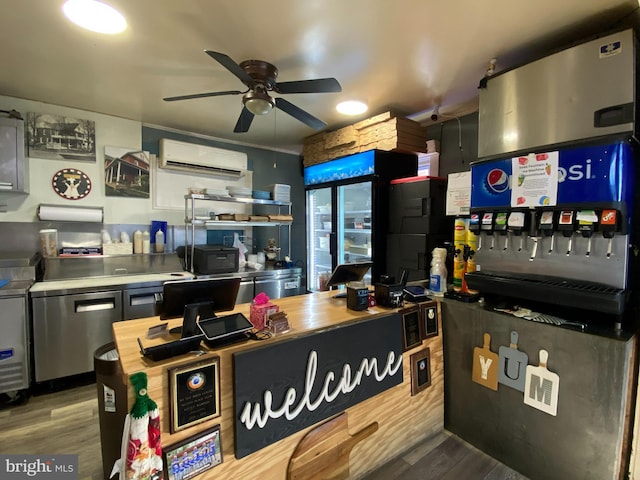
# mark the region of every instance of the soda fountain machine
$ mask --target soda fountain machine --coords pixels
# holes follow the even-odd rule
[[[477,271],[467,273],[465,277],[469,287],[481,291],[490,302],[527,302],[577,317],[587,323],[596,320],[612,321],[620,329],[631,290],[631,271],[635,256],[632,250],[632,238],[635,172],[633,163],[634,151],[629,140],[613,143],[585,146],[478,162],[471,165],[472,184],[469,229],[478,235],[478,246],[475,255]]]

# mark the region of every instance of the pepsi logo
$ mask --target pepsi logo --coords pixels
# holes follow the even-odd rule
[[[509,176],[506,172],[498,168],[496,168],[489,171],[486,177],[485,181],[486,185],[490,192],[494,193],[499,194],[503,193],[509,189]]]

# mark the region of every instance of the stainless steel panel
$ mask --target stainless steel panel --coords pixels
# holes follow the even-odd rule
[[[550,254],[551,237],[543,237],[539,240],[535,257],[530,261],[534,241],[525,235],[519,237],[510,235],[509,248],[504,250],[505,237],[494,233],[495,245],[491,250],[491,236],[482,233],[481,247],[476,253],[475,258],[478,270],[489,272],[523,274],[544,275],[582,281],[590,281],[626,290],[627,283],[629,244],[629,235],[616,235],[612,240],[612,253],[610,259],[606,256],[609,240],[601,237],[592,236],[590,255],[586,256],[588,239],[573,234],[571,254],[567,256],[568,239],[559,234],[555,234],[553,250]],[[521,237],[523,241],[523,250],[518,251]]]
[[[166,273],[181,272],[182,266],[179,259],[175,253],[166,254],[138,255],[91,256],[83,257],[53,257],[44,259],[44,280],[47,281],[120,275],[132,275]]]
[[[486,88],[479,90],[479,122],[478,155],[480,159],[507,153],[530,149],[537,151],[539,147],[581,140],[618,133],[633,132],[633,122],[605,127],[594,127],[594,112],[605,108],[635,102],[635,50],[633,30],[626,30],[557,53],[489,79]],[[616,41],[622,42],[619,53],[612,55],[601,55],[601,47]]]
[[[302,284],[302,277],[298,275],[295,276],[283,277],[276,279],[256,278],[255,283],[255,296],[262,292],[263,292],[272,299],[276,299],[305,293]]]
[[[126,320],[156,316],[156,306],[157,294],[161,294],[163,289],[162,285],[158,286],[123,290],[123,319]]]
[[[255,297],[254,292],[254,283],[252,279],[248,279],[250,280],[241,281],[238,292],[236,300],[236,304],[250,303],[253,299]]]
[[[25,294],[17,297],[0,299],[0,330],[2,334],[0,338],[0,393],[10,392],[29,388],[30,379],[29,375],[30,369],[29,332],[27,321],[27,296]]]
[[[40,382],[91,371],[93,370],[93,353],[99,347],[113,340],[111,323],[122,319],[122,295],[120,291],[105,291],[93,293],[39,298],[32,298],[34,359],[35,369],[35,381]],[[114,308],[91,310],[93,305],[103,308],[111,304]]]

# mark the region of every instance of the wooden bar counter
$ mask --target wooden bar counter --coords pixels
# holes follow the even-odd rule
[[[148,375],[148,393],[160,409],[163,449],[219,425],[222,443],[222,463],[202,473],[198,478],[258,479],[317,478],[359,478],[397,456],[417,443],[442,431],[444,419],[444,375],[441,315],[436,318],[437,334],[423,335],[417,344],[402,353],[402,377],[395,386],[362,400],[355,395],[354,405],[301,429],[291,428],[292,434],[279,432],[281,439],[236,459],[236,422],[240,422],[235,396],[238,355],[249,353],[254,349],[287,352],[298,342],[339,338],[342,333],[355,328],[366,329],[371,322],[382,326],[386,320],[398,323],[398,336],[403,337],[401,311],[374,306],[360,312],[346,308],[346,299],[333,298],[334,292],[323,292],[279,299],[274,302],[287,314],[291,330],[263,341],[251,340],[213,350],[201,345],[205,355],[187,354],[156,362],[142,357],[137,341],[139,337],[145,347],[166,342],[167,338],[150,340],[145,338],[148,328],[161,323],[157,317],[113,323],[113,332],[125,380],[128,385],[129,407],[136,396],[127,380],[131,374],[142,371]],[[217,355],[219,360],[220,416],[170,434],[170,402],[168,369],[211,358]],[[412,363],[428,346],[430,373],[429,384],[416,390],[414,365],[414,390],[412,395]],[[335,350],[365,351],[368,341],[365,334],[361,343],[352,341],[346,349],[337,343]],[[249,304],[236,305],[236,310],[249,318]],[[339,436],[329,424],[345,427]],[[334,369],[339,375],[343,368],[343,362],[338,361]],[[169,327],[180,325],[181,319],[169,320]],[[273,396],[274,408],[284,401]],[[304,378],[306,365],[300,365],[300,376]],[[260,385],[261,375],[255,374],[256,385]],[[430,301],[440,312],[440,304]],[[357,365],[351,365],[354,378]],[[326,429],[313,430],[324,424]],[[346,470],[340,463],[346,459]],[[325,391],[329,381],[325,376]],[[295,453],[296,460],[289,463]]]

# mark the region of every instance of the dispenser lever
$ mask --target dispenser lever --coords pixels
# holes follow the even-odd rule
[[[538,238],[536,237],[532,237],[533,245],[530,256],[529,261],[533,261],[535,257],[537,252],[538,242]]]

